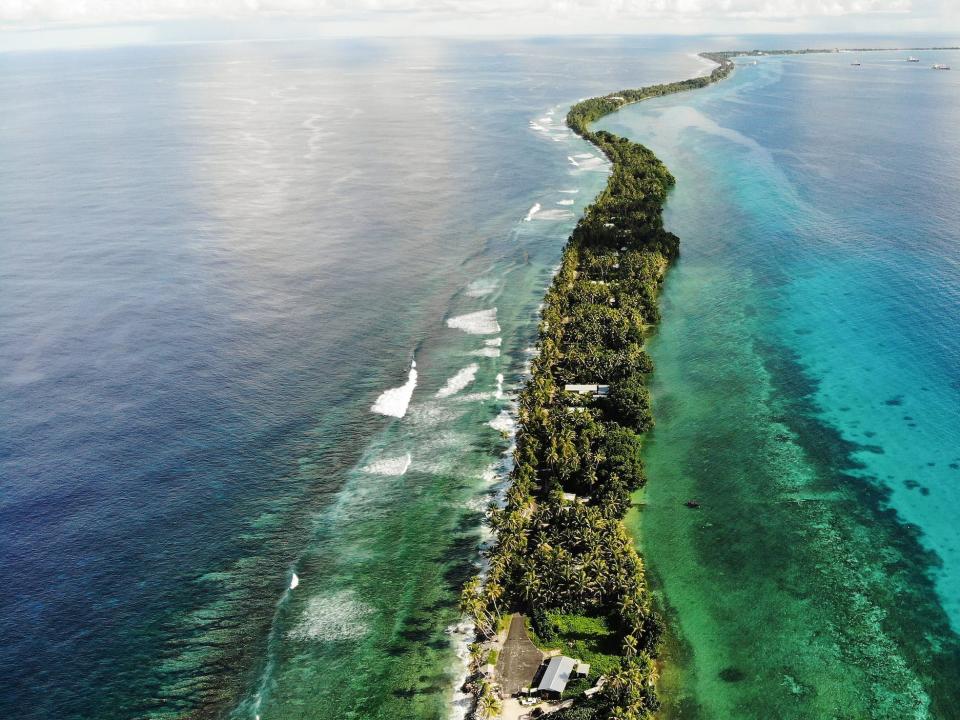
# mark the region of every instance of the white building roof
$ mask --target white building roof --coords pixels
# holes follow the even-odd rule
[[[605,396],[609,394],[609,385],[587,384],[567,384],[563,387],[565,391],[578,393],[591,394],[601,396]]]
[[[564,656],[556,656],[551,658],[540,682],[538,686],[538,691],[548,691],[558,693],[562,693],[569,681],[575,667],[575,663],[574,659]]]

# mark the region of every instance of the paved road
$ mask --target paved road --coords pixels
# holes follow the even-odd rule
[[[522,614],[514,614],[511,619],[508,635],[498,660],[496,668],[503,696],[509,697],[517,693],[522,688],[530,686],[543,660],[543,654],[529,639]]]

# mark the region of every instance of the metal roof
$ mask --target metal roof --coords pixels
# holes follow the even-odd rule
[[[540,682],[538,686],[538,691],[548,691],[558,693],[562,693],[566,686],[574,670],[575,662],[573,659],[565,656],[556,656],[551,658]]]
[[[567,392],[590,394],[605,396],[609,394],[609,385],[587,384],[566,384],[563,389]]]

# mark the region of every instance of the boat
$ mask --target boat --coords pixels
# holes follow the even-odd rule
[[[907,62],[912,63],[919,63],[919,58],[913,57],[915,56],[910,56],[907,60]]]
[[[950,70],[950,66],[943,64],[934,64],[931,69],[938,70]]]
[[[856,61],[849,63],[852,65],[850,66],[854,66],[858,67],[862,65],[861,64],[860,60],[856,60]]]

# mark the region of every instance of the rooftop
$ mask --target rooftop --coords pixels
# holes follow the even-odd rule
[[[573,392],[577,393],[590,394],[601,397],[609,395],[609,385],[591,384],[566,384],[563,389],[567,392]]]
[[[557,693],[562,693],[573,674],[576,662],[574,659],[564,656],[556,656],[551,658],[540,682],[538,686],[538,691],[545,691]]]

